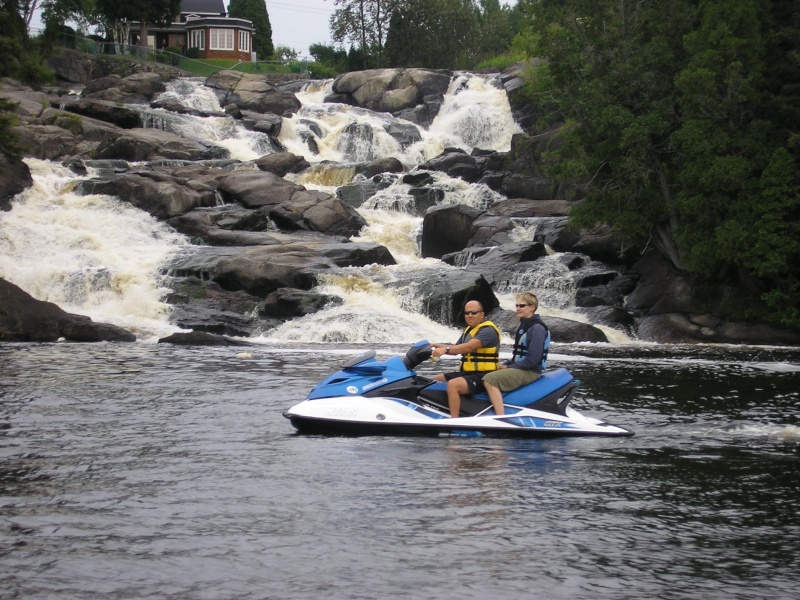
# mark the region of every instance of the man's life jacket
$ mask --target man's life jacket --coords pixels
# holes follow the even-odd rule
[[[494,347],[483,347],[462,356],[461,363],[461,371],[468,372],[476,372],[491,371],[499,369],[500,364],[499,357],[499,344],[502,337],[501,333],[494,323],[490,321],[483,321],[471,329],[468,326],[464,331],[460,339],[460,343],[466,343],[475,337],[480,329],[484,327],[491,327],[496,331],[498,338],[498,345]]]

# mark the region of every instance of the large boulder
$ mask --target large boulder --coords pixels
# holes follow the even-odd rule
[[[301,103],[293,93],[283,90],[268,82],[263,75],[246,74],[228,70],[220,70],[206,79],[205,85],[213,89],[217,95],[222,106],[233,104],[241,111],[252,111],[256,113],[273,113],[280,116],[290,116],[299,110]]]
[[[258,169],[264,171],[272,173],[280,177],[284,177],[288,174],[302,172],[311,166],[303,156],[299,156],[289,152],[279,152],[262,156],[254,162]]]
[[[93,158],[100,159],[119,159],[133,162],[160,159],[188,160],[197,161],[211,159],[223,159],[228,157],[228,151],[223,148],[193,140],[168,132],[155,129],[137,128],[123,131],[116,138],[102,142],[93,153]]]
[[[214,280],[224,289],[232,291],[243,290],[253,295],[263,298],[278,289],[286,287],[309,290],[317,283],[319,274],[333,269],[337,266],[333,261],[312,250],[296,246],[258,246],[245,249],[234,256],[221,260],[217,265]]]
[[[75,189],[84,194],[101,194],[112,195],[141,209],[160,219],[166,219],[183,214],[197,207],[210,207],[216,204],[215,190],[200,182],[189,182],[177,180],[171,176],[151,170],[141,170],[110,176],[104,179],[96,179],[81,181]]]
[[[562,343],[595,342],[608,342],[608,338],[603,331],[589,324],[556,317],[546,317],[546,325],[550,329],[552,341]]]
[[[34,125],[20,126],[12,128],[13,133],[18,136],[21,146],[25,148],[25,155],[46,160],[55,160],[76,155],[82,139],[70,131],[57,125]]]
[[[478,161],[474,157],[460,149],[454,148],[447,148],[438,156],[433,158],[420,166],[424,169],[446,172],[450,177],[459,178],[471,183],[477,182],[480,178],[482,173],[478,165]]]
[[[460,328],[465,325],[463,317],[463,305],[470,300],[477,300],[481,302],[487,314],[500,305],[490,285],[480,274],[460,269],[447,267],[435,272],[427,271],[423,280],[414,283],[414,296],[421,311],[433,321]],[[407,287],[407,280],[389,283],[389,287]]]
[[[0,152],[0,209],[5,211],[10,210],[13,197],[28,188],[33,184],[31,173],[26,163],[17,158],[11,158]]]
[[[89,82],[84,89],[83,94],[84,98],[95,98],[121,104],[148,104],[158,94],[166,90],[165,82],[169,79],[169,75],[165,73],[149,72],[138,72],[122,78],[114,75]]]
[[[226,291],[213,281],[206,281],[196,277],[171,278],[170,286],[173,290],[166,299],[174,308],[170,316],[170,322],[184,329],[228,336],[249,337],[281,322],[259,317],[261,303],[261,299],[253,296],[244,291]]]
[[[262,304],[262,314],[281,319],[289,319],[303,316],[317,312],[327,305],[341,303],[340,299],[326,296],[313,292],[290,288],[281,288],[269,294]]]
[[[800,345],[800,333],[766,324],[754,324],[727,321],[710,314],[665,313],[645,317],[639,320],[636,327],[636,335],[640,340],[662,343],[690,344],[701,343],[762,344],[791,345]]]
[[[480,273],[493,287],[506,280],[511,279],[513,274],[521,272],[517,270],[512,273],[512,269],[523,263],[533,265],[528,268],[535,271],[536,265],[531,262],[547,254],[545,246],[538,242],[523,242],[519,243],[511,243],[493,247],[471,247],[460,252],[445,256],[441,259],[449,264],[464,268],[474,273]]]
[[[63,110],[113,124],[124,129],[140,128],[142,124],[141,113],[127,106],[110,101],[93,98],[83,98],[66,102],[62,104]]]
[[[376,69],[372,70],[344,73],[334,81],[332,88],[334,95],[326,100],[346,103],[376,111],[393,113],[412,108],[422,103],[424,97],[432,95],[443,94],[447,91],[452,75],[450,71],[419,69]]]
[[[135,336],[126,330],[111,324],[93,322],[89,317],[68,313],[53,303],[37,300],[14,284],[0,278],[0,341],[9,342],[55,342],[62,338],[77,342],[95,342],[102,341],[125,342],[135,341]]]
[[[332,235],[354,236],[366,225],[366,221],[351,207],[338,198],[323,192],[311,191],[269,172],[250,170],[238,170],[222,176],[218,179],[220,193],[226,200],[236,202],[248,208],[263,208],[271,219],[282,229],[316,231]]]
[[[46,94],[24,86],[14,84],[11,80],[0,81],[0,97],[3,97],[15,104],[14,112],[21,117],[29,117],[34,118],[38,116],[47,108],[51,105],[50,100]]]
[[[423,258],[431,257],[440,258],[447,254],[460,251],[467,247],[472,236],[473,224],[484,211],[463,205],[439,205],[431,208],[427,211],[423,220],[421,251]]]

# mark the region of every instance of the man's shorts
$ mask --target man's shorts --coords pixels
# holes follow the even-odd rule
[[[460,371],[444,373],[445,380],[448,381],[459,377],[463,377],[467,383],[470,395],[474,395],[485,391],[482,380],[484,376],[491,372],[489,371],[465,373]]]

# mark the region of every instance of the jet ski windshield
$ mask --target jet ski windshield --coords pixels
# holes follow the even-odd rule
[[[341,365],[340,369],[345,369],[353,367],[373,358],[376,356],[376,351],[373,349],[351,358]]]

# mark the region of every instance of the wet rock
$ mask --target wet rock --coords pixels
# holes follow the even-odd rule
[[[380,112],[396,112],[416,107],[427,96],[443,94],[448,90],[452,72],[422,69],[374,69],[363,71],[349,72],[337,77],[332,86],[333,96],[325,101],[338,101]]]
[[[4,154],[0,153],[0,210],[6,211],[11,209],[11,201],[14,196],[22,192],[33,184],[31,173],[26,163],[18,158],[10,158]]]
[[[272,173],[280,177],[284,177],[290,173],[300,173],[311,166],[304,157],[287,152],[280,152],[263,156],[257,159],[255,163],[259,170]]]
[[[76,188],[79,193],[88,194],[106,194],[114,196],[143,210],[160,219],[166,219],[183,214],[195,208],[213,206],[217,203],[214,190],[204,184],[197,182],[191,185],[159,172],[148,170],[113,175],[105,179],[95,179],[80,182]]]
[[[223,289],[213,281],[205,281],[195,277],[173,278],[170,285],[173,290],[166,299],[174,308],[170,316],[170,322],[184,329],[221,335],[243,337],[249,337],[276,325],[279,321],[261,318],[258,314],[261,300],[243,291],[231,292]]]
[[[142,123],[141,118],[141,113],[129,107],[112,102],[93,98],[81,98],[63,104],[62,108],[69,112],[85,116],[115,125],[124,129],[129,129],[141,127]]]
[[[101,341],[120,342],[131,342],[136,340],[135,335],[120,327],[111,324],[94,322],[88,317],[66,312],[53,303],[37,300],[14,284],[0,278],[0,341],[11,342],[54,342],[62,338],[68,341],[83,342],[97,342]]]
[[[608,342],[608,338],[603,331],[592,325],[588,324],[556,317],[549,316],[545,318],[547,326],[550,329],[552,341],[562,343],[595,342]]]
[[[214,279],[222,288],[231,291],[243,290],[255,296],[264,297],[278,289],[288,287],[309,290],[317,283],[319,273],[332,271],[336,266],[334,262],[314,251],[298,247],[258,246],[247,248],[233,256],[220,260],[216,267]]]
[[[247,342],[233,339],[229,337],[201,331],[193,331],[191,332],[178,332],[158,340],[158,343],[166,343],[178,345],[201,346],[248,346],[253,345]]]
[[[221,70],[206,79],[205,84],[216,92],[222,106],[230,104],[234,105],[245,115],[247,111],[263,114],[270,113],[280,116],[290,116],[298,111],[301,105],[294,93],[283,90],[268,82],[263,75],[247,74],[229,70]]]
[[[427,211],[423,220],[421,253],[423,258],[431,257],[438,258],[451,253],[460,251],[467,247],[472,236],[473,224],[483,211],[463,205],[435,206]]]
[[[153,129],[132,129],[121,132],[116,138],[109,140],[104,140],[94,151],[93,157],[97,159],[118,159],[134,162],[160,159],[192,160],[197,161],[211,159],[223,159],[229,156],[228,151],[223,148],[188,139],[169,132]]]
[[[289,288],[281,288],[269,294],[261,305],[261,313],[271,317],[286,320],[314,313],[331,304],[341,304],[341,299],[327,296],[304,290]]]

